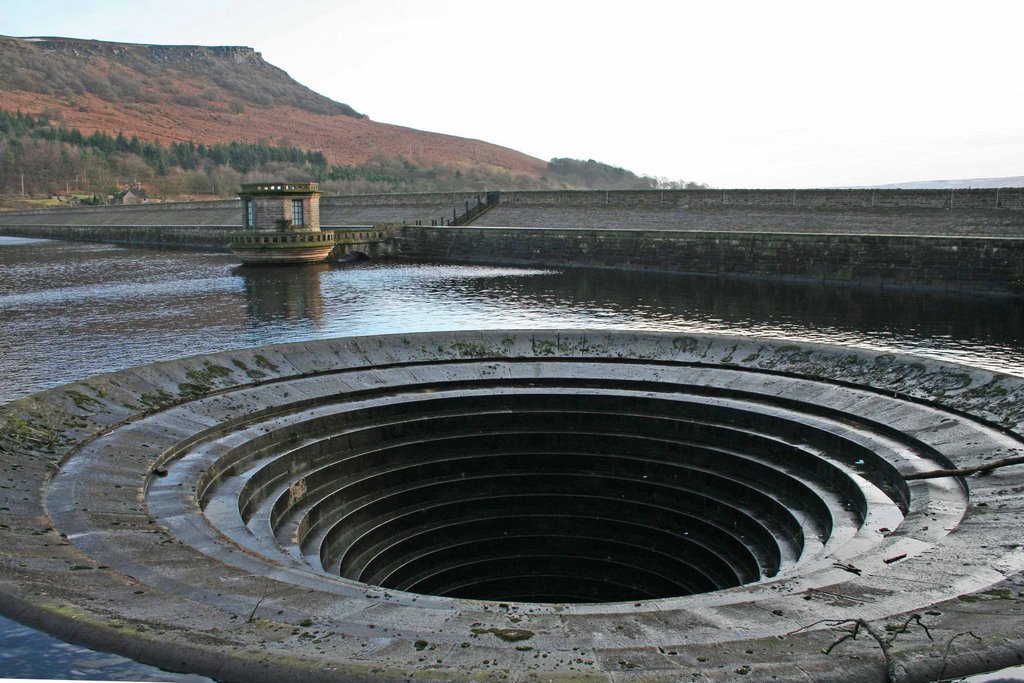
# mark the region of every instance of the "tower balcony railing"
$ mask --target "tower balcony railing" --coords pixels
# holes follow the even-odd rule
[[[242,184],[240,195],[255,194],[298,193],[319,193],[319,187],[318,183],[312,182],[294,182],[290,183],[254,183]]]

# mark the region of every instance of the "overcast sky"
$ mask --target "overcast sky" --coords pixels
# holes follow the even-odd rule
[[[540,157],[591,158],[644,174],[709,183],[716,187],[823,187],[921,180],[1024,175],[1024,79],[1021,75],[1024,3],[1016,0],[759,1],[553,0],[298,0],[291,2],[255,0],[0,0],[0,34],[18,36],[54,35],[127,42],[251,46],[298,81],[379,121],[485,140]]]

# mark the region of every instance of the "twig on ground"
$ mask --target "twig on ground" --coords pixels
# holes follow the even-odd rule
[[[269,590],[265,592],[255,604],[247,620],[247,623],[252,623],[255,617],[257,611],[263,602],[268,598],[279,593],[295,588],[291,586],[286,586],[273,590]]]
[[[899,675],[895,660],[892,654],[892,643],[899,635],[908,631],[909,626],[913,623],[921,627],[930,640],[934,640],[928,627],[922,620],[920,614],[912,614],[901,624],[895,624],[887,625],[885,632],[880,631],[875,628],[867,621],[862,618],[839,620],[820,620],[790,632],[786,635],[792,635],[821,624],[827,624],[834,630],[842,633],[827,647],[821,651],[825,654],[829,654],[839,645],[849,640],[856,639],[862,630],[868,633],[875,641],[881,649],[885,662],[887,683],[898,683]]]
[[[946,669],[948,664],[947,659],[952,646],[955,640],[960,637],[968,635],[975,639],[980,641],[982,639],[971,631],[960,632],[953,635],[948,642],[943,654],[943,665],[938,678],[939,680],[943,680]]]
[[[998,468],[1014,465],[1024,464],[1024,456],[1016,456],[995,461],[985,464],[955,469],[944,469],[913,473],[903,477],[904,480],[915,480],[945,477],[965,476],[977,473],[988,472]]]

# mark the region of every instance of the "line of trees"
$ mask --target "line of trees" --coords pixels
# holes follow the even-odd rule
[[[375,191],[398,189],[414,180],[403,163],[395,169],[379,160],[359,166],[330,165],[321,151],[305,150],[292,146],[242,142],[208,145],[192,142],[173,142],[168,146],[119,133],[113,136],[101,131],[86,135],[77,129],[52,124],[52,113],[30,114],[0,111],[0,194],[48,195],[69,194],[73,190],[87,193],[110,194],[116,192],[121,181],[131,180],[146,184],[160,195],[205,194],[228,196],[235,192],[239,183],[254,175],[263,180],[268,174],[288,180],[312,180],[373,187]]]
[[[554,158],[548,164],[548,175],[559,182],[578,187],[600,189],[706,189],[708,185],[684,180],[671,180],[665,177],[639,176],[630,171],[590,159],[586,161],[568,158]]]
[[[0,132],[61,142],[80,147],[87,147],[105,156],[116,154],[133,154],[145,160],[154,170],[157,175],[165,175],[172,166],[188,171],[194,170],[208,163],[218,166],[227,166],[241,173],[247,173],[268,163],[275,162],[325,169],[329,166],[321,151],[306,151],[292,146],[273,146],[266,143],[233,142],[226,144],[205,145],[192,142],[172,142],[168,148],[156,142],[142,140],[136,136],[129,138],[120,132],[115,137],[99,130],[86,137],[79,129],[51,125],[45,114],[36,115],[0,113]]]
[[[113,194],[125,183],[140,183],[156,196],[175,197],[190,195],[233,196],[240,183],[272,179],[320,182],[324,191],[336,193],[446,191],[480,191],[490,189],[649,189],[662,187],[704,187],[696,184],[642,176],[592,160],[553,159],[542,178],[519,175],[489,166],[455,165],[396,157],[377,156],[360,165],[331,165],[320,150],[304,150],[296,146],[241,142],[207,145],[190,141],[164,145],[120,133],[113,135],[100,131],[86,135],[79,130],[59,125],[59,114],[50,111],[39,114],[0,111],[0,194],[42,196],[79,194],[98,198]]]

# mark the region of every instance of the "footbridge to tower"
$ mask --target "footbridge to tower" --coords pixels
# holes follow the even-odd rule
[[[391,256],[390,242],[392,238],[392,231],[383,226],[364,225],[360,226],[341,226],[333,229],[335,237],[335,247],[333,255],[334,260],[366,258],[380,258]]]

